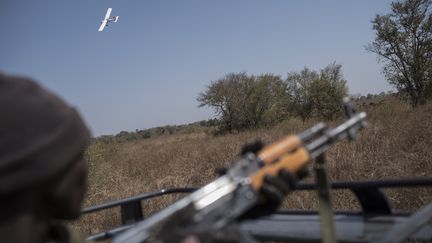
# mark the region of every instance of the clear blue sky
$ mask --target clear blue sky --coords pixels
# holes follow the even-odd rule
[[[285,78],[288,72],[300,70],[306,66],[318,70],[335,61],[341,64],[351,93],[375,93],[391,90],[380,71],[382,65],[377,63],[375,54],[366,52],[364,47],[374,39],[371,22],[376,13],[388,13],[390,1],[362,0],[315,1],[309,0],[275,0],[267,1],[250,0],[128,1],[99,1],[79,0],[69,1],[47,0],[42,1],[0,0],[0,71],[32,77],[50,89],[55,91],[80,110],[95,135],[118,133],[122,130],[130,131],[170,124],[183,124],[214,117],[210,109],[198,108],[196,97],[211,81],[223,77],[226,73],[246,71],[251,74],[270,73],[278,74]],[[120,16],[118,23],[112,24],[101,33],[96,30],[108,7],[113,7],[113,14]]]

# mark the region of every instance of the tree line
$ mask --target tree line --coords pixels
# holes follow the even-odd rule
[[[289,73],[286,79],[270,73],[255,76],[244,73],[229,73],[222,78],[211,82],[205,91],[199,94],[197,99],[200,107],[207,106],[213,108],[220,123],[222,130],[231,131],[273,125],[288,117],[295,116],[300,117],[303,121],[315,117],[326,120],[330,120],[341,114],[340,99],[348,94],[348,89],[342,75],[341,66],[333,63],[319,71],[315,71],[305,68],[299,72]],[[376,35],[374,40],[365,49],[378,55],[378,61],[384,64],[382,71],[388,82],[397,89],[399,96],[409,100],[414,107],[421,105],[432,99],[432,0],[405,0],[391,2],[391,12],[387,14],[376,15],[372,22],[372,27]]]
[[[341,101],[343,97],[349,95],[346,81],[343,77],[341,65],[333,63],[318,71],[312,70],[306,67],[299,72],[290,72],[285,79],[278,75],[267,73],[259,75],[249,75],[244,72],[230,73],[219,79],[211,82],[205,91],[201,92],[197,98],[200,107],[207,106],[212,108],[215,112],[222,131],[234,131],[275,125],[285,119],[295,116],[300,117],[303,121],[312,118],[330,120],[342,113]]]
[[[204,120],[182,125],[171,125],[159,126],[146,129],[137,129],[134,131],[122,131],[114,135],[102,135],[94,138],[94,142],[108,143],[112,143],[132,141],[157,137],[165,135],[180,134],[185,134],[201,132],[205,132],[210,128],[214,127],[218,125],[218,121],[215,119],[210,119]]]
[[[200,107],[207,106],[213,108],[217,117],[208,121],[202,121],[184,126],[165,126],[131,132],[122,132],[114,136],[102,136],[103,140],[109,141],[114,140],[133,140],[188,131],[194,131],[201,128],[218,126],[223,131],[234,131],[275,125],[286,118],[297,117],[304,121],[313,118],[328,120],[334,119],[342,112],[340,104],[341,98],[349,94],[346,81],[343,77],[341,65],[333,63],[318,71],[306,67],[301,71],[288,73],[286,78],[270,73],[258,75],[250,75],[244,72],[230,73],[219,79],[211,82],[205,91],[201,92],[197,98]],[[421,105],[432,99],[432,0],[404,0],[392,2],[390,12],[386,14],[377,14],[372,21],[372,27],[375,32],[375,39],[365,47],[367,51],[375,53],[378,57],[378,61],[384,64],[382,71],[388,82],[397,89],[397,97],[409,100],[414,107]]]

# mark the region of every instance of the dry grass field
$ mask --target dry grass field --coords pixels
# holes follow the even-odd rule
[[[294,119],[280,124],[273,128],[216,136],[205,133],[170,135],[130,142],[107,144],[93,143],[87,152],[87,157],[90,169],[89,180],[89,188],[84,207],[101,203],[163,188],[176,187],[201,186],[215,178],[215,170],[219,167],[227,165],[236,158],[242,146],[246,143],[259,139],[269,143],[288,134],[297,133],[313,125],[316,121],[304,122]],[[413,110],[408,104],[395,100],[372,106],[358,107],[368,113],[368,126],[354,142],[345,141],[333,147],[328,153],[328,171],[332,180],[359,180],[393,178],[426,177],[432,175],[432,103]],[[387,192],[393,206],[399,210],[408,210],[418,208],[432,200],[432,189],[410,189],[398,190],[392,189]],[[118,225],[120,220],[118,209],[82,217],[75,225],[85,234],[92,234]],[[317,201],[313,192],[294,192],[284,203],[284,207],[295,208],[315,208]],[[346,192],[338,192],[333,195],[333,202],[337,209],[356,209],[358,206],[353,196]],[[145,201],[143,205],[146,215],[164,207],[181,195]],[[334,127],[339,121],[334,121],[329,124]]]

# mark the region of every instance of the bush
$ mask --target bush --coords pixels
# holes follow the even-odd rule
[[[338,116],[342,111],[341,100],[348,95],[348,88],[342,74],[341,66],[334,63],[328,65],[318,73],[317,71],[310,70],[306,67],[300,72],[289,73],[286,81],[287,83],[290,100],[290,110],[304,121],[310,118],[315,117],[320,119],[331,120]]]
[[[220,123],[220,127],[222,131],[236,131],[263,126],[275,124],[283,119],[287,109],[287,103],[288,99],[286,91],[286,85],[279,75],[265,74],[258,76],[248,75],[243,72],[241,73],[231,73],[220,79],[212,82],[204,92],[200,93],[197,99],[199,103],[199,107],[208,106],[214,109]]]

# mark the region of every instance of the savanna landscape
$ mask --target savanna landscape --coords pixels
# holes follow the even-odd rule
[[[354,141],[344,141],[331,148],[327,153],[327,167],[331,181],[353,181],[387,179],[420,178],[430,177],[432,173],[432,16],[432,2],[427,0],[408,0],[391,3],[391,13],[378,15],[371,21],[376,38],[365,47],[366,51],[376,54],[379,62],[383,64],[382,72],[393,90],[376,94],[353,94],[349,93],[348,81],[344,78],[342,64],[334,62],[318,70],[305,67],[301,70],[288,72],[286,77],[272,73],[250,74],[246,72],[231,72],[216,80],[211,80],[205,89],[197,95],[198,106],[213,109],[214,118],[185,125],[170,125],[131,132],[123,131],[115,135],[105,135],[94,138],[86,153],[89,169],[89,189],[84,203],[86,207],[147,192],[174,187],[200,187],[215,179],[219,168],[228,167],[237,159],[243,146],[258,140],[268,144],[290,134],[297,134],[319,122],[326,122],[330,127],[334,127],[345,119],[341,103],[342,98],[349,96],[358,110],[367,112],[367,126]],[[432,201],[432,189],[406,188],[402,189],[384,189],[395,211],[414,211]],[[119,210],[112,209],[97,213],[85,215],[73,225],[86,234],[90,235],[119,225],[120,219]],[[316,191],[295,192],[287,196],[281,207],[291,209],[317,209]],[[359,210],[360,206],[355,197],[347,191],[333,192],[333,207],[338,210]],[[142,202],[144,214],[148,216],[178,199],[183,195],[170,195]],[[308,176],[305,181],[314,182],[313,176]]]
[[[121,220],[141,210],[145,219],[190,194],[172,193],[129,204],[88,213],[92,207],[164,189],[179,188],[190,190],[203,187],[225,173],[225,177],[200,191],[168,220],[149,220],[153,229],[138,232],[149,241],[195,243],[227,237],[235,242],[240,238],[280,239],[273,234],[292,230],[300,242],[313,231],[315,239],[326,241],[335,233],[338,240],[354,242],[385,240],[392,237],[419,242],[432,242],[432,182],[432,0],[284,1],[241,0],[237,1],[42,1],[1,0],[0,5],[0,54],[0,89],[6,98],[0,97],[1,118],[0,143],[0,185],[0,242],[75,242],[73,238],[90,239],[99,233],[101,242],[124,240],[118,233],[142,221],[141,215],[131,220]],[[324,209],[316,188],[325,184],[316,182],[317,170],[324,167],[330,182],[381,182],[388,180],[420,179],[404,187],[363,187],[353,183],[367,200],[345,188],[330,191],[332,208],[339,213],[336,224],[348,227],[333,233],[331,217],[319,217],[332,210]],[[285,143],[283,148],[264,159],[259,149],[245,155],[244,150],[258,144],[269,145],[291,135],[297,135],[319,123],[324,123],[328,129],[314,135],[315,147],[295,137]],[[286,227],[287,219],[295,214],[273,214],[257,223],[254,212],[274,213],[278,210],[299,210],[304,223],[292,220],[293,227]],[[356,112],[366,112],[365,127],[360,118],[339,137],[330,129],[349,122]],[[378,188],[385,193],[392,210],[380,210]],[[315,160],[320,154],[315,152],[329,144],[324,166]],[[268,238],[255,234],[255,229],[270,232]],[[308,176],[299,178],[304,167],[308,168]],[[306,190],[294,190],[297,183],[301,183]],[[118,232],[105,232],[125,225]],[[256,229],[241,228],[249,223]],[[355,139],[349,139],[355,129]],[[239,160],[236,169],[229,170]],[[414,233],[404,238],[403,233]]]
[[[304,122],[299,119],[291,119],[282,122],[271,128],[263,128],[214,136],[211,127],[194,132],[167,134],[139,140],[117,142],[93,141],[86,154],[90,170],[89,179],[89,188],[84,206],[89,206],[146,192],[173,187],[199,187],[215,179],[217,168],[230,165],[238,156],[243,145],[259,139],[269,143],[290,134],[298,133],[319,121],[309,120]],[[372,98],[357,102],[358,109],[368,112],[368,126],[354,142],[345,141],[335,146],[328,153],[328,172],[332,181],[345,181],[426,177],[432,175],[432,103],[414,109],[408,103],[390,96],[376,103]],[[386,193],[393,207],[399,211],[407,211],[416,209],[432,201],[432,189],[388,189]],[[110,209],[103,212],[83,216],[75,225],[84,233],[89,235],[120,225],[119,209]],[[317,207],[317,200],[315,192],[296,192],[289,195],[283,205],[284,208],[313,209]],[[332,194],[335,209],[345,209],[358,210],[359,206],[352,194],[343,191]],[[173,196],[171,195],[145,201],[142,205],[146,216],[166,206],[183,195]],[[344,118],[327,122],[332,127]],[[309,176],[306,181],[313,182],[313,176]]]

